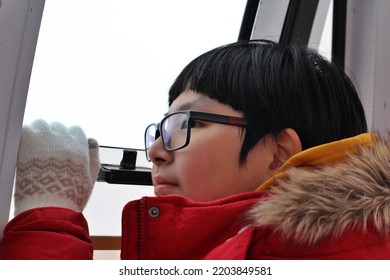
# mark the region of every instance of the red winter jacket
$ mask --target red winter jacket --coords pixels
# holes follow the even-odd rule
[[[204,203],[194,202],[181,196],[147,197],[128,203],[123,210],[122,225],[122,247],[121,258],[126,259],[390,259],[390,212],[390,147],[383,142],[373,141],[367,134],[317,147],[303,152],[290,160],[277,175],[262,186],[262,190],[235,195],[216,201]],[[40,208],[27,211],[14,218],[6,227],[0,249],[2,259],[92,259],[92,244],[88,236],[88,228],[82,214],[60,208]]]

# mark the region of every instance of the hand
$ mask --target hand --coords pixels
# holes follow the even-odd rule
[[[79,127],[75,126],[68,128],[59,123],[53,123],[49,124],[42,120],[36,120],[29,126],[24,126],[22,130],[21,140],[18,155],[16,170],[15,197],[15,215],[32,208],[43,207],[62,207],[71,209],[82,212],[87,203],[98,175],[100,167],[99,152],[99,147],[97,141],[93,139],[87,139],[83,130]]]

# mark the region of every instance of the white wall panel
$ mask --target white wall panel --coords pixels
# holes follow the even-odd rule
[[[349,0],[347,8],[347,24],[346,47],[346,69],[361,95],[362,100],[366,113],[368,125],[370,129],[384,132],[390,127],[390,79],[389,75],[390,71],[390,34],[388,29],[390,22],[389,14],[390,12],[390,1],[384,0],[372,0],[368,1],[360,0]]]

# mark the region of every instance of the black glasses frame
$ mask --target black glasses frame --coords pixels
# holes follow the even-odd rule
[[[181,149],[189,145],[190,140],[190,136],[191,126],[189,125],[192,120],[197,120],[210,122],[222,124],[226,125],[230,125],[242,127],[247,127],[247,122],[245,118],[231,116],[225,115],[202,112],[186,110],[182,111],[178,111],[168,115],[163,118],[160,123],[157,124],[153,123],[147,126],[144,137],[145,143],[145,151],[147,160],[151,161],[148,156],[147,139],[147,132],[150,127],[154,126],[156,131],[155,137],[155,141],[161,136],[163,143],[164,148],[168,151],[175,151]],[[176,148],[168,148],[163,136],[161,127],[165,120],[175,114],[185,114],[187,118],[186,129],[187,129],[186,134],[186,140],[184,144]]]

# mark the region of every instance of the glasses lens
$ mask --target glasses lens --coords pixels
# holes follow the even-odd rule
[[[153,144],[156,139],[156,126],[155,124],[151,124],[146,128],[145,137],[145,149],[148,150],[152,144]]]
[[[173,150],[178,149],[186,145],[188,132],[187,133],[188,123],[187,115],[184,113],[176,113],[171,115],[164,119],[161,125],[162,132],[162,136],[166,150]]]

